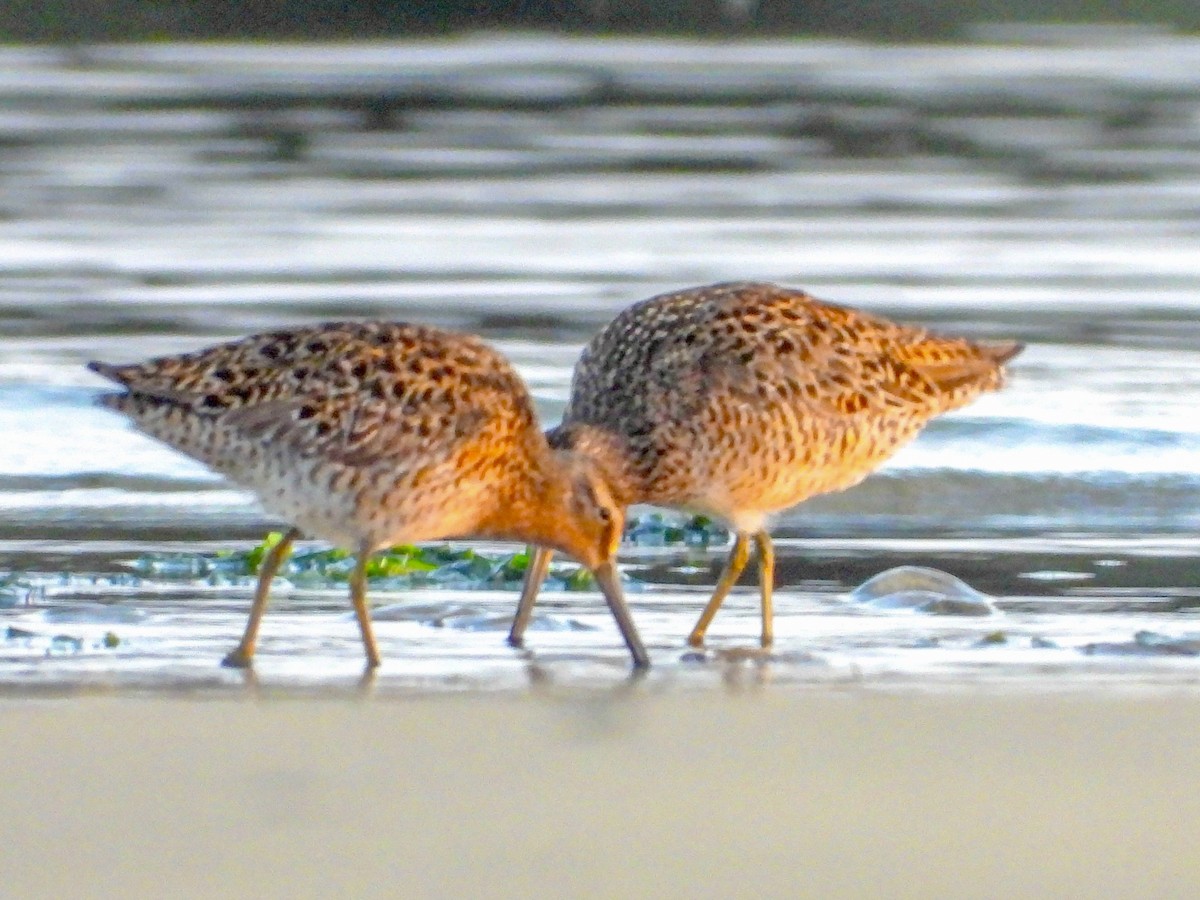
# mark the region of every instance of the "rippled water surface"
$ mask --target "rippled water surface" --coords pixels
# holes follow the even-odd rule
[[[690,652],[683,641],[713,582],[723,551],[630,546],[626,567],[635,615],[663,680],[691,683],[868,679],[947,683],[988,678],[1033,685],[1077,678],[1189,683],[1198,675],[1200,423],[1200,41],[1152,33],[1027,34],[1025,43],[895,47],[833,42],[706,43],[490,37],[402,45],[0,48],[0,547],[1,685],[239,684],[215,663],[240,632],[251,584],[134,570],[147,553],[199,554],[252,544],[270,524],[247,496],[91,405],[100,384],[81,364],[175,351],[272,325],[346,316],[389,316],[478,331],[515,359],[549,422],[561,412],[578,346],[622,306],[661,290],[720,280],[765,279],[806,287],[819,296],[977,337],[1013,336],[1029,342],[1007,390],[939,421],[860,488],[815,500],[780,517],[776,653],[750,654],[758,628],[756,592],[744,586],[714,623],[708,652]],[[407,688],[515,687],[540,678],[619,679],[627,660],[597,593],[548,593],[525,653],[502,641],[516,591],[376,590],[384,682]],[[259,678],[286,684],[353,680],[361,658],[342,592],[281,584],[265,624]],[[897,565],[924,565],[952,573],[995,599],[991,617],[952,616],[859,603],[848,592],[871,576]]]

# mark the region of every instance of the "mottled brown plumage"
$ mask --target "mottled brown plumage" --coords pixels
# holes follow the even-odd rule
[[[555,547],[576,557],[595,572],[637,665],[648,660],[626,609],[613,562],[623,515],[588,458],[551,449],[540,430],[529,393],[512,367],[499,353],[475,338],[416,325],[382,322],[341,322],[269,332],[187,354],[122,366],[92,363],[91,369],[127,388],[101,397],[104,405],[129,416],[142,431],[203,462],[258,495],[267,510],[294,525],[280,548],[264,562],[245,637],[225,661],[232,666],[250,664],[269,584],[293,539],[301,532],[355,551],[359,559],[350,588],[370,666],[379,662],[365,601],[364,566],[371,553],[393,544],[467,536],[513,539]]]
[[[848,488],[866,477],[933,418],[1003,384],[1003,364],[1022,349],[1016,342],[985,344],[943,336],[814,299],[802,291],[755,283],[716,284],[658,296],[630,306],[588,343],[575,369],[570,400],[561,425],[548,434],[552,445],[591,458],[604,474],[613,497],[621,504],[644,503],[690,508],[728,521],[738,533],[734,548],[714,595],[688,640],[699,645],[710,621],[746,563],[751,537],[759,546],[764,646],[771,644],[772,547],[766,526],[769,516],[815,495]],[[519,644],[550,555],[543,550],[532,565],[509,640]]]

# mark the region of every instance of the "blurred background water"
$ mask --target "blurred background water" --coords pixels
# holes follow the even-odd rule
[[[1029,343],[1006,390],[940,421],[860,488],[808,502],[779,519],[778,641],[772,677],[1043,678],[1047,672],[1193,680],[1200,482],[1200,39],[1148,28],[995,28],[951,44],[882,44],[835,38],[649,39],[490,33],[423,41],[322,44],[151,44],[0,47],[0,571],[11,583],[5,617],[18,632],[0,645],[0,684],[70,683],[78,679],[226,678],[215,662],[239,631],[250,585],[130,576],[130,561],[156,551],[207,553],[255,541],[270,524],[247,496],[91,405],[101,385],[81,364],[175,352],[275,325],[350,316],[405,318],[481,333],[516,361],[548,423],[560,414],[578,347],[624,305],[663,290],[721,280],[774,280],[897,318],[980,338],[1017,337]],[[625,660],[597,595],[549,594],[530,656],[504,648],[502,627],[515,591],[474,592],[456,623],[457,592],[378,593],[376,602],[444,605],[381,623],[387,675],[405,684],[512,685],[546,660],[610,673]],[[688,654],[682,642],[713,581],[723,552],[634,547],[627,556],[635,614],[658,661],[677,677],[704,679],[738,665],[757,631],[757,595],[742,588],[711,630],[713,654]],[[264,629],[262,669],[303,681],[358,665],[357,640],[341,593],[282,588]],[[846,593],[874,574],[904,563],[943,568],[995,598],[999,618],[963,619],[861,605]]]

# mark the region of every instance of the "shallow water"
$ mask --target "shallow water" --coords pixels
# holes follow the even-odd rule
[[[719,280],[768,279],[806,287],[819,296],[978,337],[1014,336],[1028,342],[1007,390],[939,421],[860,488],[815,500],[780,517],[776,652],[765,660],[748,653],[758,629],[756,592],[741,588],[715,622],[706,655],[683,645],[722,554],[632,548],[627,557],[634,611],[662,680],[686,684],[876,679],[939,684],[985,679],[1033,685],[1077,677],[1191,684],[1200,670],[1178,642],[1198,635],[1200,400],[1200,40],[1155,33],[1045,31],[1022,44],[894,47],[827,41],[739,43],[488,37],[404,45],[273,46],[161,45],[74,50],[0,48],[0,572],[15,573],[2,623],[32,633],[0,642],[0,685],[237,685],[215,664],[240,631],[250,586],[129,577],[128,562],[160,549],[199,553],[254,542],[269,525],[247,496],[91,405],[100,384],[80,364],[170,352],[281,323],[347,316],[401,317],[481,332],[516,360],[548,422],[560,413],[578,346],[622,306],[661,290]],[[505,647],[502,632],[516,593],[443,591],[376,591],[377,605],[416,604],[428,615],[383,617],[381,682],[406,689],[509,688],[538,679],[619,679],[626,659],[597,594],[548,594],[526,653]],[[359,668],[358,642],[341,593],[281,587],[264,628],[259,677],[286,685],[345,681]],[[877,572],[905,563],[943,568],[995,598],[998,616],[976,619],[859,608],[846,593]]]

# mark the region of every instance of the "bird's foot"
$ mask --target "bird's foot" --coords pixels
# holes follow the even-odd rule
[[[254,652],[252,648],[248,648],[240,643],[235,649],[231,651],[222,659],[221,664],[223,667],[240,669],[247,669],[252,667]]]

